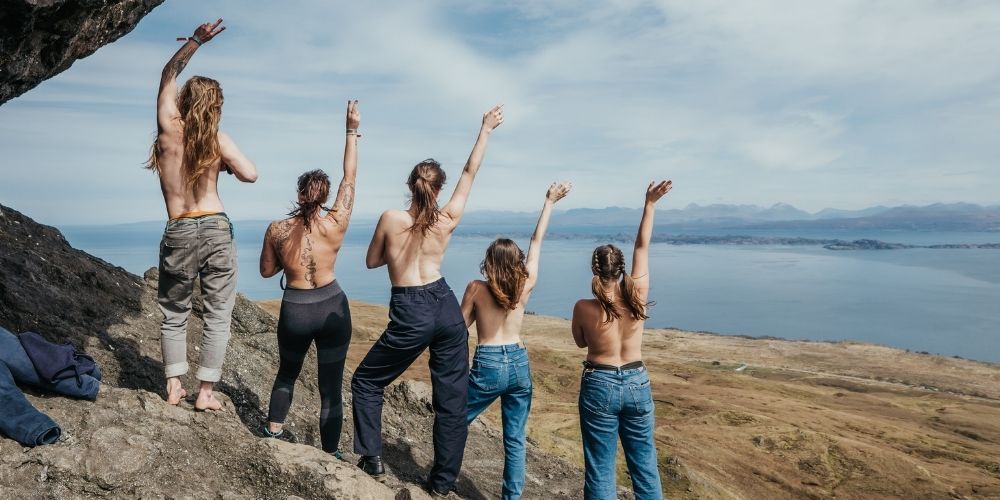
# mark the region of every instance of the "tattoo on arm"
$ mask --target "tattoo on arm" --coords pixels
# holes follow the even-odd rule
[[[171,77],[176,77],[183,71],[196,49],[196,47],[190,47],[186,45],[179,50],[168,64],[167,67],[172,73]]]
[[[339,212],[337,215],[342,216],[348,215],[352,212],[354,200],[355,189],[353,183],[346,183],[342,182],[340,186],[334,206],[334,211]],[[344,210],[340,213],[338,208],[342,206]]]

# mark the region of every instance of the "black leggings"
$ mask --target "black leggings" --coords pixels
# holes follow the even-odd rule
[[[338,449],[343,419],[342,396],[342,382],[346,356],[352,333],[352,326],[348,300],[338,283],[334,282],[318,289],[288,289],[284,292],[277,331],[280,359],[279,370],[271,393],[268,420],[274,423],[283,423],[288,413],[292,400],[294,386],[311,343],[315,341],[318,355],[318,385],[321,398],[320,431],[323,451],[332,453]]]

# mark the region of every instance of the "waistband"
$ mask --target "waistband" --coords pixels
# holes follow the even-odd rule
[[[476,352],[493,353],[502,353],[526,351],[526,348],[522,341],[514,344],[494,345],[476,345]]]
[[[324,301],[344,292],[336,279],[325,286],[312,289],[306,289],[286,288],[283,294],[282,301],[297,304],[311,304]]]
[[[435,281],[424,285],[414,286],[391,286],[391,294],[404,294],[419,293],[419,292],[435,290],[449,287],[443,277]]]
[[[619,367],[612,365],[601,364],[588,361],[583,361],[584,371],[605,371],[619,373],[631,370],[644,370],[646,365],[641,361],[630,362]]]
[[[190,212],[185,212],[178,216],[173,218],[170,218],[169,221],[175,221],[183,219],[196,220],[214,216],[220,216],[228,219],[227,215],[224,211],[222,212],[188,211]]]

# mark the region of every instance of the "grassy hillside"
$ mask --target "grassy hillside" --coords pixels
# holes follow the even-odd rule
[[[958,359],[924,355],[860,343],[829,343],[750,339],[670,330],[648,330],[643,348],[653,384],[657,419],[656,436],[665,491],[671,498],[766,498],[899,496],[904,497],[1000,497],[1000,366]],[[528,436],[544,449],[583,465],[576,404],[583,351],[573,345],[567,320],[537,316],[525,317],[524,338],[531,354],[535,391]],[[356,331],[347,367],[354,368],[386,324],[386,307],[354,302],[351,307]],[[426,354],[403,377],[427,381]],[[499,426],[499,412],[495,405],[484,417]],[[620,459],[619,483],[629,484]],[[277,315],[278,301],[261,303]]]

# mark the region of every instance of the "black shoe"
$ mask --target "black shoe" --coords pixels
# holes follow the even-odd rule
[[[425,484],[425,488],[432,497],[437,498],[445,498],[450,496],[450,491],[443,491],[445,492],[440,491],[428,482]]]
[[[360,468],[366,473],[376,479],[380,479],[386,476],[386,472],[380,456],[362,456],[357,465]]]

